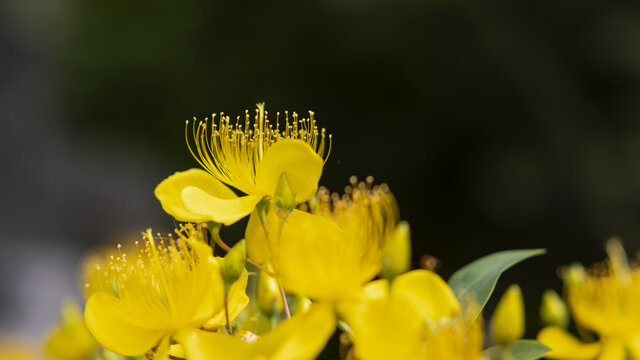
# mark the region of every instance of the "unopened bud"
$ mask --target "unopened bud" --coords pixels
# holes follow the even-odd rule
[[[65,300],[61,308],[60,317],[60,323],[52,328],[47,335],[45,339],[45,350],[48,357],[63,360],[79,360],[89,358],[95,351],[98,346],[96,341],[86,327],[80,306],[73,300]]]
[[[573,263],[567,268],[562,271],[561,276],[566,286],[570,286],[583,283],[587,278],[587,274],[584,268],[581,264],[577,263]]]
[[[353,343],[349,335],[344,332],[340,334],[339,339],[339,351],[340,359],[347,359],[350,352],[353,346]]]
[[[229,286],[237,280],[245,269],[246,259],[246,241],[243,239],[231,248],[224,258],[221,265],[221,272],[226,285]]]
[[[563,328],[567,328],[569,321],[569,313],[566,305],[558,293],[548,288],[543,294],[540,309],[540,316],[543,323],[547,325],[559,326]]]
[[[261,271],[258,278],[258,283],[256,289],[256,294],[258,305],[261,311],[268,316],[280,313],[283,309],[283,304],[277,281],[266,273]]]
[[[620,239],[618,238],[612,238],[607,241],[606,248],[610,260],[610,264],[613,275],[617,277],[623,283],[627,283],[631,281],[631,272],[629,263],[628,258]]]
[[[82,311],[78,303],[72,298],[69,298],[64,300],[61,306],[60,313],[60,317],[61,323],[63,327],[69,325],[84,321]]]
[[[396,227],[387,241],[383,253],[383,266],[381,274],[383,278],[392,279],[396,276],[409,270],[411,261],[411,246],[410,229],[409,224],[405,221],[401,221]]]
[[[275,194],[276,203],[279,208],[283,209],[288,211],[294,208],[296,204],[295,201],[295,195],[293,192],[287,177],[286,173],[283,172],[280,176],[276,189]]]
[[[307,311],[311,306],[312,305],[312,301],[307,297],[301,296],[296,296],[296,297],[291,307],[291,312],[292,314],[303,313]]]
[[[517,340],[521,339],[524,334],[525,328],[525,322],[524,301],[520,287],[516,284],[512,284],[503,295],[498,304],[492,316],[492,327],[494,339],[497,344],[507,344]]]

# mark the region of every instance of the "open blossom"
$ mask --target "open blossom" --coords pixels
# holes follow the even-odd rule
[[[274,196],[280,177],[285,174],[295,197],[296,203],[305,202],[314,196],[322,172],[326,149],[324,130],[317,129],[312,111],[308,119],[298,119],[297,114],[293,113],[293,123],[289,125],[289,116],[287,112],[285,124],[281,130],[278,118],[274,127],[269,122],[263,104],[259,104],[255,122],[252,127],[248,111],[243,122],[238,118],[235,122],[222,113],[217,119],[215,113],[210,121],[193,121],[191,134],[187,123],[186,131],[187,143],[192,154],[204,170],[192,169],[171,175],[157,186],[155,193],[164,210],[180,221],[196,223],[210,221],[229,225],[250,214],[258,202],[266,196]],[[246,195],[238,197],[228,186],[240,191]]]
[[[119,251],[101,264],[97,264],[86,283],[88,300],[85,311],[86,325],[98,342],[108,349],[123,355],[137,356],[157,347],[156,358],[166,359],[171,336],[180,330],[212,326],[223,318],[225,289],[218,262],[213,256],[211,248],[201,240],[200,231],[189,225],[177,231],[178,237],[155,238],[149,229],[144,235],[142,243],[136,242],[136,250],[130,253]],[[230,314],[231,319],[249,302],[245,292],[247,277],[245,272],[236,290],[232,289],[229,295],[229,308],[240,309]]]
[[[268,263],[272,268],[278,282],[289,292],[319,300],[334,302],[347,298],[357,292],[361,285],[374,278],[381,271],[383,251],[386,239],[390,236],[398,222],[399,216],[395,199],[386,185],[372,186],[372,178],[367,182],[359,182],[354,177],[344,196],[332,195],[324,188],[319,191],[316,201],[312,201],[311,213],[299,210],[292,211],[283,221],[273,210],[268,213],[265,227],[255,214],[251,215],[245,236],[248,242],[250,257],[259,262]],[[266,227],[268,236],[264,236]]]
[[[385,279],[372,282],[364,287],[357,302],[342,307],[342,314],[352,330],[352,338],[356,358],[363,360],[380,360],[395,359],[418,360],[482,360],[482,324],[480,319],[475,319],[475,313],[462,306],[446,283],[436,273],[426,270],[414,270],[396,277],[391,284]]]
[[[595,332],[599,337],[599,341],[584,343],[558,326],[549,326],[542,329],[538,335],[538,340],[553,350],[545,356],[552,359],[623,359],[627,358],[640,359],[640,270],[634,265],[630,265],[620,244],[616,240],[608,242],[609,261],[592,267],[588,272],[579,265],[571,266],[565,275],[565,290],[568,303],[575,322],[582,328]]]

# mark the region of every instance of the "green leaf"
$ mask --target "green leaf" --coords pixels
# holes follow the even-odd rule
[[[459,300],[467,300],[472,296],[479,306],[478,315],[490,297],[501,274],[506,270],[516,264],[528,258],[543,254],[547,251],[543,249],[525,249],[523,250],[511,250],[503,251],[488,255],[476,260],[457,271],[450,278],[448,283],[456,295]]]
[[[520,340],[505,346],[500,345],[489,348],[483,351],[483,356],[490,360],[536,360],[542,358],[550,349],[541,343],[535,340]]]

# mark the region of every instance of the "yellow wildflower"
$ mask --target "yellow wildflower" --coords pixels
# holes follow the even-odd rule
[[[205,326],[210,327],[220,323],[224,317],[223,308],[225,289],[218,262],[213,257],[211,248],[203,242],[199,231],[189,225],[181,228],[176,239],[172,237],[156,239],[149,229],[144,235],[143,245],[136,242],[137,251],[128,254],[119,250],[118,254],[110,256],[104,264],[98,265],[86,284],[88,300],[85,311],[85,323],[98,342],[108,349],[120,354],[130,356],[141,355],[157,346],[155,356],[159,359],[166,359],[171,336],[180,330]],[[240,289],[231,290],[229,296],[229,309],[234,308],[234,304],[241,303],[240,310],[249,302],[242,285],[246,286],[246,276],[240,278]]]
[[[575,320],[579,327],[593,331],[599,335],[599,341],[586,344],[582,343],[563,329],[556,326],[545,327],[538,335],[538,340],[553,350],[545,356],[552,359],[625,359],[627,352],[632,359],[640,359],[640,270],[634,265],[630,265],[619,242],[613,240],[608,243],[607,248],[610,260],[606,263],[596,265],[588,272],[580,267],[573,266],[565,280],[565,290],[569,306]]]
[[[74,300],[67,300],[62,304],[60,322],[50,329],[46,337],[45,343],[45,347],[47,355],[54,359],[69,360],[79,360],[88,358],[92,353],[96,351],[98,344],[85,325],[80,306]]]
[[[245,234],[249,248],[249,256],[256,261],[271,264],[278,283],[288,291],[300,295],[307,296],[315,300],[336,301],[347,298],[357,292],[361,285],[375,277],[381,270],[383,249],[387,238],[391,233],[398,221],[397,203],[386,185],[372,186],[372,178],[360,183],[353,177],[351,186],[347,187],[346,194],[342,197],[323,188],[319,191],[311,213],[295,210],[290,213],[281,226],[279,216],[270,210],[267,216],[266,226],[269,236],[265,236],[262,224],[257,215],[252,214]]]
[[[356,357],[361,360],[377,360],[398,359],[415,360],[419,359],[432,360],[482,360],[482,328],[481,319],[474,319],[473,312],[469,311],[473,306],[463,308],[447,284],[434,272],[427,270],[414,270],[396,277],[391,284],[385,279],[372,282],[364,287],[360,300],[353,304],[342,307],[342,313],[351,329]]]
[[[218,119],[213,115],[210,124],[208,120],[198,122],[194,120],[190,139],[188,123],[186,129],[187,144],[192,154],[205,170],[193,169],[171,175],[156,187],[155,194],[161,203],[164,210],[182,222],[202,222],[211,221],[228,225],[250,214],[261,199],[266,196],[274,196],[280,177],[285,174],[298,203],[307,201],[315,194],[324,163],[325,151],[325,132],[316,128],[313,111],[308,119],[298,119],[297,114],[293,113],[293,123],[289,124],[288,112],[284,129],[280,129],[278,118],[275,129],[270,124],[263,104],[258,104],[255,125],[251,126],[249,112],[245,114],[244,125],[238,117],[234,125],[230,118],[221,113]],[[239,197],[226,185],[233,187],[247,195]]]
[[[256,340],[251,342],[221,333],[207,332],[193,329],[180,331],[175,337],[182,345],[187,359],[194,360],[224,359],[229,360],[304,360],[315,359],[324,347],[327,341],[334,331],[336,321],[332,309],[325,305],[315,304],[306,312],[295,315],[290,319],[284,320],[275,328]]]

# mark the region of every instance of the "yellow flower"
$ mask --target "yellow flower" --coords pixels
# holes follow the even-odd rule
[[[62,305],[60,322],[50,329],[46,337],[45,343],[45,347],[47,355],[54,359],[69,360],[79,360],[88,358],[99,346],[85,325],[80,307],[74,300],[67,300]]]
[[[375,277],[380,272],[382,265],[382,253],[386,239],[391,233],[398,221],[397,203],[386,185],[372,187],[372,178],[367,182],[358,183],[354,177],[344,196],[332,195],[324,188],[318,192],[317,201],[313,201],[312,213],[295,210],[288,215],[282,224],[276,210],[270,210],[266,218],[268,238],[265,234],[259,216],[254,213],[250,218],[245,236],[247,240],[249,256],[255,261],[270,264],[279,284],[289,292],[319,300],[335,302],[347,298],[357,292],[361,285]]]
[[[104,264],[96,266],[86,284],[88,300],[85,311],[85,323],[98,342],[106,348],[122,355],[131,356],[141,355],[157,346],[156,355],[157,359],[166,359],[171,336],[180,330],[194,328],[220,326],[224,317],[224,284],[218,263],[213,256],[211,248],[203,242],[199,231],[189,224],[176,231],[178,238],[154,238],[150,229],[144,234],[144,244],[135,243],[137,250],[128,254],[119,250],[117,254],[110,256]],[[230,290],[229,299],[230,317],[237,314],[249,302],[244,290],[246,283],[246,274],[238,280],[239,285]]]
[[[426,270],[414,270],[396,277],[391,284],[385,279],[372,282],[364,287],[360,300],[348,306],[343,306],[341,311],[351,329],[356,357],[361,360],[382,360],[393,359],[414,360],[419,359],[432,360],[482,360],[482,328],[481,319],[475,320],[470,310],[473,306],[463,308],[447,284],[436,273]]]
[[[185,330],[178,333],[175,337],[182,345],[187,359],[196,360],[224,359],[229,360],[306,360],[315,359],[324,347],[327,341],[334,331],[336,321],[332,309],[327,305],[315,304],[306,312],[295,315],[290,319],[284,320],[277,327],[255,341],[250,342],[221,333],[207,332],[199,330]]]
[[[298,203],[307,201],[315,194],[324,163],[325,145],[325,132],[317,129],[312,111],[308,119],[298,119],[297,114],[293,113],[293,123],[289,124],[288,112],[284,129],[280,129],[278,119],[275,130],[269,122],[263,104],[259,104],[253,128],[247,111],[243,125],[238,118],[234,124],[230,118],[221,113],[217,121],[214,113],[210,124],[208,120],[193,123],[191,138],[186,130],[187,143],[192,154],[205,170],[195,169],[176,173],[163,181],[156,187],[155,194],[161,203],[164,210],[180,221],[196,223],[210,221],[229,225],[250,214],[261,199],[266,196],[274,196],[281,174],[285,174]],[[226,185],[233,187],[247,195],[239,197]]]
[[[629,265],[624,251],[619,242],[612,240],[607,245],[610,261],[603,264],[597,264],[588,273],[579,266],[573,266],[565,278],[565,290],[569,306],[576,322],[581,328],[593,331],[599,335],[599,341],[587,344],[582,343],[559,327],[551,326],[542,329],[538,336],[538,340],[553,350],[545,356],[554,359],[625,359],[627,351],[633,359],[640,359],[640,269]]]

